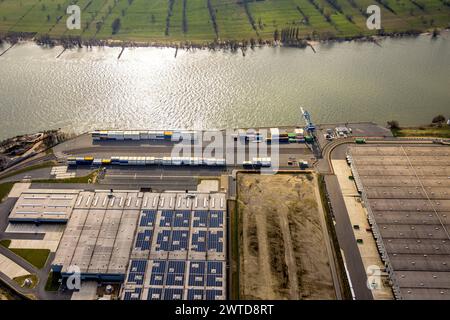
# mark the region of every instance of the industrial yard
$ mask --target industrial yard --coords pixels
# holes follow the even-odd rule
[[[57,145],[44,159],[59,162],[57,166],[7,175],[12,184],[20,178],[1,207],[0,238],[5,245],[0,247],[0,257],[7,273],[0,271],[1,280],[21,294],[46,299],[199,300],[246,299],[306,300],[327,299],[447,299],[450,287],[445,279],[449,276],[448,227],[450,176],[449,148],[434,140],[399,143],[382,128],[370,123],[326,125],[313,134],[314,126],[305,111],[306,127],[268,128],[212,131],[226,143],[209,152],[210,146],[200,144],[199,153],[190,154],[206,132],[176,130],[168,131],[131,130],[96,131],[75,137]],[[27,252],[47,251],[42,267],[33,266],[16,255],[20,250]],[[66,280],[72,275],[74,266],[79,268],[82,284],[81,291],[67,288]],[[373,265],[380,269],[382,290],[367,286]],[[22,277],[39,278],[36,288],[10,284]],[[187,154],[173,154],[173,148],[187,140]],[[49,293],[44,288],[50,271],[50,279],[56,291]],[[94,173],[96,180],[86,179]],[[370,278],[373,286],[378,279]]]
[[[268,175],[238,174],[238,199],[239,233],[240,297],[244,299],[332,299],[336,298],[329,258],[331,254],[327,245],[328,237],[315,175],[311,173],[305,174],[286,174]]]
[[[368,211],[368,219],[372,226],[374,236],[392,283],[394,294],[397,299],[450,299],[450,252],[449,248],[450,208],[450,148],[443,146],[429,146],[424,145],[410,146],[393,145],[391,146],[363,146],[350,148],[349,153],[353,175],[359,191]]]

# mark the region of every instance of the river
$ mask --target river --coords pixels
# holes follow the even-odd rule
[[[310,49],[278,48],[265,47],[247,50],[246,54],[203,50],[189,51],[179,50],[176,58],[174,48],[127,48],[121,58],[117,59],[122,48],[71,49],[56,58],[63,48],[42,48],[30,42],[19,43],[0,58],[0,139],[24,133],[53,128],[62,128],[80,133],[95,128],[206,128],[225,128],[301,124],[300,105],[309,110],[315,123],[358,121],[373,121],[383,125],[388,120],[397,119],[404,125],[428,124],[436,114],[450,115],[450,34],[446,32],[436,40],[424,35],[416,38],[384,39],[378,44],[366,42],[324,43],[315,45],[317,53]],[[4,43],[1,51],[9,47]]]

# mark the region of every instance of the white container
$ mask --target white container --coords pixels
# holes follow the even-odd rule
[[[163,157],[162,160],[162,164],[165,165],[171,165],[172,163],[172,158],[170,157]]]
[[[173,132],[171,139],[171,141],[175,142],[179,142],[181,139],[181,133],[179,132]]]
[[[180,166],[182,163],[182,159],[179,157],[173,157],[172,160],[172,165]]]
[[[151,165],[155,164],[155,157],[145,157],[145,164],[147,165]]]
[[[133,132],[132,132],[131,136],[132,140],[140,140],[140,133],[137,131]]]
[[[278,139],[280,135],[279,129],[277,128],[270,128],[270,132],[272,139]]]
[[[146,164],[146,158],[144,157],[138,157],[138,165],[141,165],[142,166]]]
[[[149,136],[148,131],[140,131],[139,136],[140,136],[140,140],[148,140],[149,138]]]

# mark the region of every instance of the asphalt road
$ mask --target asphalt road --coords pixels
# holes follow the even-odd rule
[[[2,235],[6,229],[8,225],[8,218],[9,214],[13,208],[17,200],[17,198],[7,198],[5,201],[0,204],[0,240]]]
[[[43,168],[30,171],[29,171],[15,175],[9,177],[4,179],[0,179],[0,183],[15,181],[20,181],[26,177],[30,179],[50,179],[51,177],[50,172],[51,174],[51,168],[49,167],[47,168]]]
[[[372,300],[373,297],[370,291],[367,287],[367,275],[354,236],[352,227],[340,188],[336,175],[326,175],[325,180],[334,216],[336,222],[335,227],[340,248],[344,251],[345,260],[355,295],[357,300]]]

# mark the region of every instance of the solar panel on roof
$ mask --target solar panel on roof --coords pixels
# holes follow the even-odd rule
[[[144,277],[145,273],[143,272],[131,272],[128,274],[127,283],[131,284],[135,284],[142,285],[144,281]]]
[[[142,289],[143,288],[136,288],[133,290],[129,290],[125,291],[124,296],[124,300],[140,300]]]
[[[161,288],[149,288],[147,296],[147,300],[161,300],[163,297],[163,289]]]
[[[207,227],[208,213],[208,211],[204,210],[200,210],[198,211],[194,211],[193,218],[193,227]]]
[[[188,228],[190,223],[191,211],[183,210],[177,210],[179,211],[175,211],[175,216],[173,222],[173,226],[176,227],[184,227]]]
[[[137,249],[144,250],[149,250],[151,245],[152,239],[153,230],[145,230],[144,231],[138,232],[136,238],[135,248]]]
[[[198,274],[202,275],[205,273],[206,263],[205,261],[190,261],[189,268],[189,274]]]
[[[166,286],[183,286],[185,277],[184,273],[168,273],[166,279]]]
[[[200,252],[206,252],[206,241],[207,231],[201,230],[200,231],[194,232],[192,235],[191,246],[193,251]]]
[[[187,300],[203,300],[204,298],[204,290],[200,289],[188,289],[187,294]]]
[[[187,230],[173,230],[172,232],[171,245],[169,250],[172,251],[186,251],[188,248],[189,231]]]
[[[207,281],[206,285],[209,287],[221,287],[223,284],[223,279],[221,275],[207,275]]]
[[[147,260],[139,259],[135,260],[131,260],[130,269],[131,272],[145,272],[145,271],[147,264]]]
[[[223,264],[225,264],[221,261],[208,261],[207,264],[207,273],[210,274],[217,274],[222,275],[223,273]]]
[[[150,278],[149,284],[153,286],[163,286],[164,284],[166,274],[164,273],[151,273]]]
[[[204,287],[205,283],[205,276],[202,274],[189,274],[188,282],[189,286],[195,287],[193,286],[200,287]]]
[[[140,220],[140,224],[138,224],[142,227],[147,226],[153,226],[155,222],[156,218],[156,210],[143,210],[142,213]]]
[[[172,225],[174,215],[174,211],[172,210],[162,210],[161,215],[160,223],[159,226],[162,227],[171,227]]]
[[[158,233],[157,238],[157,242],[156,251],[169,251],[170,247],[170,237],[171,231],[169,230],[162,230]]]
[[[144,280],[145,272],[147,264],[147,262],[148,261],[139,259],[140,260],[131,260],[129,271],[127,279],[127,283],[139,284],[139,285],[143,284]]]
[[[207,290],[209,289],[205,290],[205,299],[208,300],[215,300],[219,299],[223,294],[223,291],[221,290]]]
[[[210,250],[216,252],[223,252],[223,231],[214,232],[210,231],[208,231],[208,237],[207,244],[208,250]]]
[[[210,228],[219,228],[223,227],[224,219],[224,213],[223,211],[213,210],[215,211],[210,211],[209,222],[209,224],[208,224]]]
[[[169,260],[168,263],[168,267],[167,272],[170,273],[185,273],[186,261],[180,260]]]
[[[164,291],[164,299],[167,300],[179,300],[183,299],[183,290],[182,288],[178,289],[174,288],[166,288]]]
[[[158,273],[165,273],[167,261],[165,260],[154,260],[152,266],[151,272]]]

